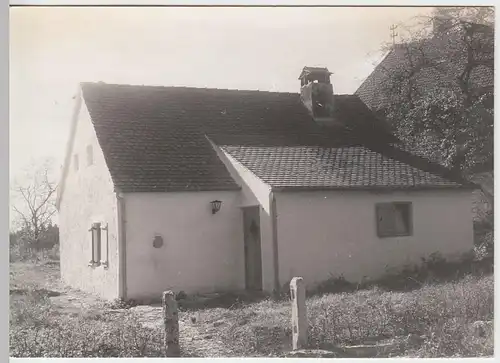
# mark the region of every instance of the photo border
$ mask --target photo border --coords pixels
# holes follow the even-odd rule
[[[480,5],[489,6],[495,6],[495,1],[451,1],[438,0],[430,1],[426,0],[416,1],[332,1],[324,0],[308,1],[304,0],[272,1],[257,0],[251,1],[205,1],[199,0],[153,1],[123,0],[91,1],[48,0],[44,1],[26,0],[14,0],[9,2],[11,6],[108,6],[235,6],[357,6],[396,6],[401,7],[420,6],[476,6]],[[9,26],[8,21],[9,13],[9,3],[2,1],[0,24],[0,41],[1,53],[0,62],[2,74],[0,105],[2,128],[0,145],[2,149],[0,156],[0,167],[4,170],[9,170],[9,116],[8,112],[9,102]],[[2,205],[0,219],[0,229],[6,232],[7,242],[9,229],[8,220],[10,206],[8,202],[9,198],[9,174],[4,172],[1,177],[2,189],[0,204]],[[3,329],[2,334],[3,338],[0,353],[0,357],[8,356],[8,305],[9,297],[6,293],[2,298],[1,307],[4,312],[0,325]],[[1,267],[5,270],[1,278],[2,287],[8,288],[9,283],[8,263],[9,263],[8,243],[6,242],[1,245],[4,250],[0,254],[5,259]],[[267,358],[189,358],[192,362],[209,360],[216,361],[239,359],[237,360],[258,361],[267,360]],[[92,361],[121,362],[137,362],[137,358],[108,358],[104,359],[95,359]],[[57,360],[49,358],[30,359],[23,358],[10,358],[14,361],[22,362],[27,361],[52,362]],[[500,325],[495,318],[495,341],[497,342],[500,335]],[[165,362],[164,358],[143,358],[139,359],[150,362]],[[356,361],[365,360],[375,362],[386,359],[370,358],[372,359],[356,359]],[[494,358],[473,358],[482,361],[494,361]],[[495,312],[498,308],[498,298],[495,296]],[[498,282],[495,281],[496,296],[499,289]],[[495,87],[498,87],[498,77],[495,77]],[[85,361],[88,359],[72,359],[72,361]],[[498,40],[498,28],[494,35]],[[495,49],[495,55],[498,60],[498,51]],[[500,252],[495,251],[495,260]],[[456,360],[464,360],[460,358],[446,358]],[[495,101],[495,107],[499,101],[497,97]],[[499,16],[496,11],[495,22]],[[59,361],[66,361],[67,359],[56,359]],[[498,149],[495,142],[495,151]],[[406,360],[405,357],[397,360]]]

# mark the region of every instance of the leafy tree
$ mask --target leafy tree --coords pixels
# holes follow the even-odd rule
[[[383,95],[384,102],[378,109],[388,120],[404,146],[414,153],[424,156],[445,166],[465,177],[474,180],[474,176],[479,173],[493,173],[493,103],[494,37],[493,8],[483,7],[456,7],[454,8],[438,8],[429,16],[417,18],[411,26],[400,25],[400,31],[404,32],[402,42],[391,46],[393,59],[382,64],[383,79],[379,90]],[[493,206],[492,190],[482,190]]]

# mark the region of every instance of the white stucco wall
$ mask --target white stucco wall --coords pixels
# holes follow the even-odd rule
[[[127,297],[133,299],[148,299],[161,297],[162,291],[169,290],[191,293],[244,289],[244,255],[242,213],[239,207],[239,191],[223,191],[217,192],[130,193],[125,194]],[[219,213],[212,214],[210,203],[213,199],[223,201]],[[165,244],[160,248],[153,248],[153,240],[156,234],[161,235]]]
[[[59,210],[60,247],[61,273],[64,282],[74,287],[87,291],[95,292],[105,298],[112,299],[118,297],[118,245],[117,202],[110,174],[108,170],[86,107],[84,101],[77,115],[74,142]],[[91,259],[91,233],[88,231],[93,222],[101,222],[103,228],[108,223],[108,234],[103,230],[101,242],[101,260],[105,260],[108,254],[109,268],[105,270],[103,266],[89,267],[88,264]],[[87,145],[92,145],[93,165],[87,165]],[[79,168],[76,172],[74,166],[74,154],[78,154]]]
[[[408,262],[419,263],[421,257],[428,257],[431,253],[439,251],[446,257],[452,258],[469,250],[473,244],[473,233],[471,203],[471,193],[466,191],[418,191],[405,193],[401,192],[378,194],[367,192],[325,192],[277,193],[278,233],[280,282],[285,283],[295,276],[302,276],[309,287],[332,276],[343,274],[347,280],[356,281],[366,276],[372,278],[384,274],[386,266],[396,267]],[[413,235],[408,237],[378,238],[376,227],[375,202],[411,201],[413,205]]]
[[[236,183],[242,187],[241,192],[241,206],[260,206],[260,217],[262,272],[262,286],[264,291],[272,292],[274,285],[274,274],[272,236],[272,225],[270,213],[270,194],[271,188],[248,169],[227,153],[215,147],[220,159],[222,160]]]
[[[269,204],[269,195],[271,190],[270,186],[265,183],[249,170],[226,152],[222,152],[219,156],[226,166],[226,167],[235,181],[242,187],[242,206],[251,206],[260,205],[268,215],[270,213]]]

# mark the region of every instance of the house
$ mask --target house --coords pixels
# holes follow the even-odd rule
[[[57,202],[59,212],[61,271],[63,280],[72,286],[97,293],[105,298],[142,299],[156,298],[166,289],[191,293],[246,289],[278,292],[293,276],[301,275],[309,288],[335,274],[352,281],[383,274],[387,266],[399,266],[438,251],[451,259],[472,248],[473,236],[470,201],[471,185],[448,176],[443,168],[390,146],[395,139],[356,95],[334,95],[328,69],[305,67],[300,77],[300,94],[254,91],[82,83],[77,98]]]

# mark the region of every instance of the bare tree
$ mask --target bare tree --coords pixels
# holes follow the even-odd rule
[[[29,170],[21,181],[15,181],[12,190],[14,199],[12,209],[17,214],[21,238],[28,249],[38,251],[51,246],[45,246],[45,235],[52,223],[52,218],[56,211],[55,205],[56,189],[56,185],[51,176],[51,162],[48,160]]]

